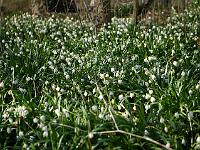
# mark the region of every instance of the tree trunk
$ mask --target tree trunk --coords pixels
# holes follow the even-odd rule
[[[102,13],[103,17],[103,23],[105,24],[109,24],[107,23],[111,22],[111,0],[101,0],[103,7],[103,15]]]
[[[46,0],[33,0],[31,1],[32,5],[31,7],[32,13],[33,15],[40,16],[46,15],[47,13]]]
[[[97,28],[101,27],[104,24],[109,24],[107,23],[111,22],[111,0],[91,0],[90,4],[91,14],[93,22]]]
[[[137,17],[138,19],[138,14],[139,4],[139,0],[134,0],[133,3],[133,9],[134,7],[133,12],[133,17],[132,17],[134,21],[134,22],[136,25],[138,21]]]
[[[3,16],[4,14],[3,15],[4,11],[3,8],[4,10],[3,4],[3,0],[0,0],[0,25],[2,20],[3,20]]]

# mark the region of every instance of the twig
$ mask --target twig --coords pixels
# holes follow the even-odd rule
[[[151,137],[142,136],[131,133],[121,130],[114,130],[112,131],[107,131],[97,132],[93,132],[93,134],[100,134],[98,135],[104,134],[119,133],[124,134],[137,138],[145,140],[160,146],[168,150],[172,150],[172,148],[169,148],[162,144],[150,138]]]

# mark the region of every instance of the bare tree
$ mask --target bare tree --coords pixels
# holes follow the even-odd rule
[[[103,23],[108,24],[110,21],[111,23],[111,0],[101,0],[103,7]]]
[[[137,19],[139,6],[139,0],[133,0],[133,9],[134,7],[133,12],[133,17],[132,17],[135,23],[137,24],[138,20]]]
[[[4,9],[3,4],[3,0],[0,0],[0,23],[1,23],[3,16]]]
[[[32,0],[31,3],[32,7],[31,5],[32,14],[40,16],[42,15],[46,15],[47,13],[47,11],[46,0]]]
[[[132,7],[134,7],[133,18],[135,21],[136,24],[138,21],[138,16],[142,15],[140,14],[144,15],[150,10],[151,6],[155,1],[156,0],[149,0],[146,2],[140,5],[139,4],[139,0],[134,0],[133,3],[134,6]]]
[[[98,27],[99,27],[104,24],[108,24],[111,20],[111,0],[91,0],[90,4],[91,14],[93,22],[97,28]]]

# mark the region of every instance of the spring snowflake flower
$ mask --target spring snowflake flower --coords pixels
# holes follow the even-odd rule
[[[41,117],[40,115],[40,120],[44,122],[45,120],[45,116],[43,114]]]
[[[155,102],[155,98],[153,97],[151,97],[150,100],[152,103]]]
[[[149,90],[149,94],[152,95],[153,94],[153,90]]]
[[[164,127],[164,131],[167,133],[168,132],[168,128],[166,127]]]
[[[100,113],[98,117],[101,119],[105,118],[104,117],[104,114],[102,113]]]
[[[193,93],[194,92],[190,89],[188,93],[190,94],[188,95],[192,95]]]
[[[96,112],[98,109],[97,105],[93,105],[92,107],[92,111]]]
[[[2,117],[3,117],[4,121],[5,120],[9,117],[9,113],[7,112],[5,112]]]
[[[48,137],[48,130],[47,130],[43,132],[43,137]]]
[[[130,93],[130,98],[133,98],[134,97],[134,93]]]
[[[145,99],[150,99],[151,97],[151,95],[147,93],[146,92]]]
[[[144,132],[144,136],[148,136],[149,134],[149,133],[146,129]]]
[[[200,87],[200,84],[197,84],[196,87],[197,91]]]
[[[183,138],[181,142],[181,144],[186,145],[186,142],[184,138]]]
[[[177,61],[173,61],[173,64],[176,68],[178,66],[178,62]]]
[[[0,88],[3,88],[4,86],[4,82],[2,82],[4,81],[0,82]]]
[[[152,80],[156,80],[156,76],[155,75],[151,75],[150,77]]]
[[[113,96],[114,94],[111,90],[109,93],[110,96]]]
[[[91,140],[94,136],[93,132],[90,132],[88,135],[88,136]]]
[[[169,142],[166,144],[166,148],[169,149],[170,147],[170,143]]]
[[[56,91],[60,92],[58,91],[60,91],[60,87],[58,85],[56,88]]]
[[[83,95],[86,97],[88,94],[86,90]]]
[[[124,97],[122,94],[118,96],[118,98],[121,102],[124,98]]]
[[[19,135],[18,133],[19,138],[22,138],[24,135],[23,131],[19,131]]]
[[[177,112],[173,115],[178,119],[179,117],[179,113]]]
[[[11,132],[11,128],[9,126],[7,129],[7,133],[10,134]]]
[[[160,123],[164,123],[164,121],[165,121],[163,117],[160,118]]]
[[[118,80],[118,84],[122,84],[122,80]]]
[[[68,75],[69,74],[65,75],[66,80],[67,80],[71,77]]]
[[[111,72],[114,72],[116,70],[113,68],[111,68]]]
[[[147,114],[147,111],[152,107],[148,104],[146,104],[145,107],[145,111]]]
[[[188,111],[188,117],[190,121],[193,117],[193,112],[191,110],[189,113]]]
[[[62,109],[62,111],[66,118],[68,118],[70,115],[68,111],[66,110],[68,109]]]
[[[104,74],[100,74],[100,78],[103,79],[105,78],[105,75]]]
[[[101,100],[103,99],[103,95],[101,93],[99,96],[100,101]]]
[[[21,117],[25,118],[28,113],[28,110],[26,110],[25,106],[20,106],[16,108],[15,111],[19,116],[20,117]]]
[[[55,113],[59,118],[61,115],[61,113],[59,109],[57,109],[56,108]]]
[[[33,123],[38,123],[39,121],[39,119],[35,118],[33,119]]]
[[[197,143],[200,144],[200,136],[198,136],[196,140]]]

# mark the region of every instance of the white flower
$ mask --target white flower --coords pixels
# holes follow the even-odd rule
[[[151,97],[151,95],[147,93],[146,92],[145,99],[150,99]]]
[[[18,80],[15,80],[11,83],[15,85],[18,84]]]
[[[149,133],[146,129],[144,132],[144,136],[148,136],[149,134]]]
[[[149,94],[152,95],[153,94],[153,90],[149,90]]]
[[[12,124],[13,123],[13,119],[11,118],[9,118],[9,123]]]
[[[150,77],[153,81],[154,79],[155,81],[156,77],[155,75],[151,75]]]
[[[26,106],[20,106],[18,107],[14,110],[18,113],[19,117],[21,117],[25,118],[28,113],[28,112],[25,107]]]
[[[40,120],[43,121],[45,121],[45,116],[43,114],[41,117],[40,115]]]
[[[86,97],[88,94],[86,90],[83,95]]]
[[[3,119],[7,119],[9,116],[8,112],[5,112],[3,115]]]
[[[88,135],[88,136],[91,140],[94,136],[93,132],[90,132]]]
[[[167,134],[168,131],[168,128],[166,127],[165,126],[164,130]]]
[[[183,138],[181,143],[184,145],[186,144],[186,142],[184,138]]]
[[[23,131],[19,131],[19,136],[18,134],[19,138],[20,138],[24,136],[24,135]]]
[[[170,147],[170,143],[169,142],[166,144],[166,148],[169,149]]]
[[[173,64],[176,68],[178,66],[178,62],[177,61],[173,61]]]
[[[55,84],[51,84],[53,85],[51,86],[54,91],[56,87]]]
[[[189,93],[190,96],[191,94],[192,96],[193,92],[190,88]]]
[[[124,97],[122,94],[118,96],[118,98],[121,102],[124,98]]]
[[[151,106],[147,104],[145,106],[145,110],[146,114],[147,112],[150,108]]]
[[[103,119],[104,118],[104,114],[102,113],[100,113],[99,116],[100,119]]]
[[[55,113],[59,118],[61,115],[60,110],[58,109],[57,110],[56,108]]]
[[[114,94],[111,90],[109,94],[110,96],[114,96],[112,95]]]
[[[193,112],[191,110],[189,113],[188,111],[188,117],[190,121],[193,117]]]
[[[130,98],[133,98],[134,97],[134,93],[130,93]]]
[[[92,107],[92,111],[96,112],[98,109],[97,105],[93,105]]]
[[[24,89],[19,87],[19,91],[24,94],[27,92],[26,89]]]
[[[146,57],[144,60],[145,63],[148,63],[148,59]]]
[[[101,93],[99,96],[100,101],[101,100],[103,99],[103,95]]]
[[[28,149],[28,146],[25,142],[23,145],[23,149]]]
[[[164,118],[162,116],[160,119],[160,123],[164,123]]]
[[[65,75],[66,80],[67,80],[71,77],[68,75],[69,74]]]
[[[179,117],[179,113],[177,112],[173,115],[178,119]]]
[[[10,134],[11,132],[11,128],[9,126],[7,129],[7,133]]]
[[[181,75],[183,78],[186,74],[184,71],[182,71]]]
[[[60,87],[58,86],[57,85],[56,91],[60,92],[58,91],[60,91]]]
[[[196,87],[197,91],[200,87],[200,84],[197,84]]]
[[[155,98],[153,97],[151,97],[150,100],[152,103],[155,102]]]
[[[38,123],[39,119],[35,118],[33,119],[33,123]]]
[[[122,84],[122,80],[118,80],[118,84]]]
[[[100,78],[103,79],[105,78],[105,75],[104,74],[100,74]]]
[[[47,130],[43,132],[43,137],[48,137],[48,131]]]
[[[66,111],[68,110],[63,108],[62,111],[66,118],[67,116],[67,119],[70,115],[68,111]]]
[[[200,144],[200,136],[198,136],[196,140],[197,143]]]
[[[29,81],[33,79],[30,77],[26,77],[26,81],[28,82]]]
[[[111,72],[114,72],[116,70],[113,68],[111,68]]]
[[[4,81],[0,82],[0,88],[3,88],[4,86],[4,82],[2,82]]]

